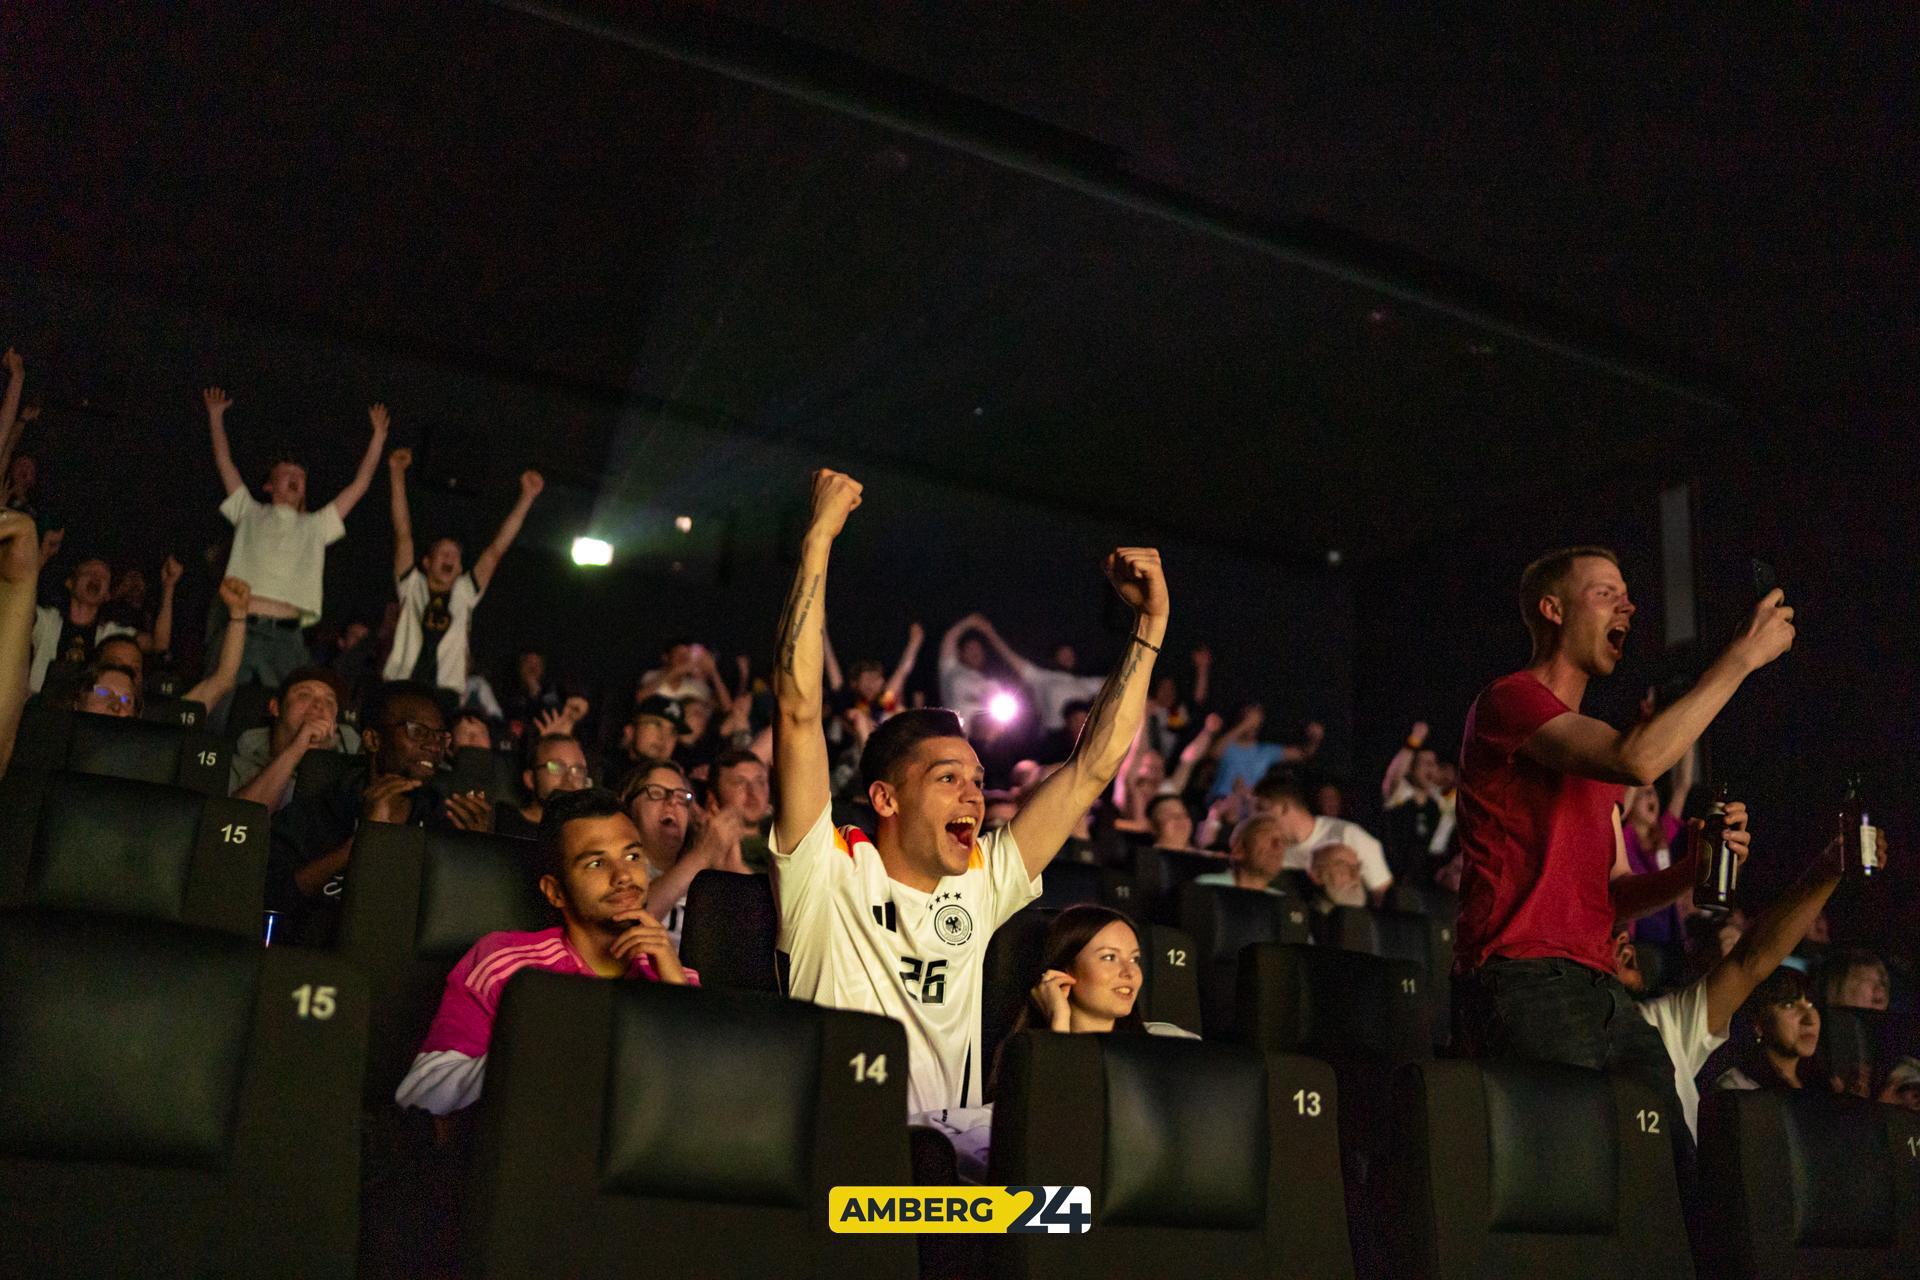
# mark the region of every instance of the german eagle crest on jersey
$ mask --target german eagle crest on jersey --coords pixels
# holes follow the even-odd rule
[[[959,894],[939,895],[933,903],[935,933],[941,940],[951,946],[962,946],[970,939],[974,931],[974,925],[970,913],[958,902]]]

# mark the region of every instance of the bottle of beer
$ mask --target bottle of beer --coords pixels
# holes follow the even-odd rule
[[[1739,870],[1739,861],[1725,841],[1728,788],[1723,782],[1716,788],[1714,800],[1701,835],[1702,845],[1694,894],[1694,904],[1711,916],[1723,916],[1733,909]]]
[[[1846,794],[1840,809],[1838,834],[1842,843],[1844,860],[1843,874],[1870,880],[1879,867],[1878,832],[1872,825],[1871,817],[1865,806],[1860,775],[1855,774],[1848,777]]]

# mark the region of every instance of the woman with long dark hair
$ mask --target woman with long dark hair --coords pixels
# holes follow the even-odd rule
[[[1198,1035],[1170,1023],[1144,1021],[1135,1006],[1144,976],[1139,933],[1126,914],[1101,906],[1081,903],[1058,912],[1043,941],[1038,977],[1007,1038],[1033,1028],[1061,1033],[1140,1033],[1198,1039]],[[985,1178],[992,1110],[991,1105],[929,1114],[916,1120],[945,1134],[954,1145],[959,1174],[967,1182]],[[992,1098],[1005,1043],[995,1050],[987,1097]]]

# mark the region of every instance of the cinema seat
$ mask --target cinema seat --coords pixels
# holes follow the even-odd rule
[[[559,918],[537,890],[537,881],[524,860],[527,842],[488,833],[433,831],[395,824],[367,823],[357,833],[343,902],[336,951],[366,974],[371,1005],[367,1100],[374,1105],[389,1105],[429,1026],[451,968],[481,936],[499,930],[531,931],[551,927]]]
[[[1725,1091],[1707,1093],[1699,1113],[1700,1181],[1703,1203],[1701,1274],[1753,1280],[1917,1276],[1920,1267],[1920,1114],[1849,1097],[1806,1091]]]
[[[1179,925],[1194,940],[1204,1033],[1210,1038],[1229,1036],[1233,1029],[1240,952],[1244,947],[1257,943],[1305,943],[1310,939],[1306,910],[1297,899],[1263,891],[1188,883],[1181,888]]]
[[[200,702],[175,696],[161,696],[149,694],[142,701],[139,718],[148,722],[194,729],[204,728],[208,717],[207,708]]]
[[[227,795],[229,779],[229,751],[224,742],[201,730],[137,719],[78,713],[35,700],[23,715],[14,758],[15,766],[57,769],[180,786],[209,795]]]
[[[324,954],[261,947],[257,941],[170,924],[61,913],[0,914],[0,1274],[11,1276],[346,1277],[352,1275],[359,1189],[359,1084],[366,1043],[365,987],[351,968]]]
[[[1355,1260],[1362,1275],[1383,1273],[1386,1265],[1386,1233],[1392,1229],[1389,1208],[1373,1179],[1395,1149],[1391,1102],[1394,1073],[1400,1066],[1432,1057],[1431,1017],[1424,967],[1412,963],[1322,947],[1269,944],[1247,947],[1240,955],[1237,1031],[1243,1040],[1261,1051],[1303,1053],[1326,1062],[1334,1069],[1342,1100],[1339,1117],[1343,1172]]]
[[[16,769],[0,782],[0,907],[63,909],[185,923],[258,940],[261,936],[263,891],[270,824],[263,806],[172,786],[77,773]]]
[[[1562,1280],[1659,1280],[1694,1276],[1673,1164],[1671,1126],[1686,1123],[1652,1090],[1626,1078],[1547,1063],[1438,1061],[1403,1067],[1396,1077],[1394,1100],[1397,1153],[1385,1171],[1392,1196],[1392,1275],[1419,1278],[1511,1277]]]
[[[226,723],[226,733],[236,739],[245,732],[270,724],[273,719],[269,704],[277,695],[277,688],[269,688],[257,682],[249,682],[237,686],[231,695]]]
[[[1430,1020],[1436,1047],[1443,1047],[1450,1041],[1453,922],[1435,919],[1421,913],[1363,908],[1336,908],[1322,918],[1319,940],[1330,947],[1416,963],[1428,980],[1422,985],[1434,1013]]]
[[[709,870],[697,873],[688,890],[680,952],[682,961],[699,972],[702,987],[745,990],[773,993],[780,990],[775,967],[778,916],[769,876]]]
[[[1084,903],[1114,904],[1114,887],[1123,879],[1118,873],[1091,864],[1061,861],[1057,859],[1045,869],[1041,896],[1036,901],[1037,905],[1048,908],[1059,908]]]
[[[907,1050],[904,1031],[894,1021],[755,993],[695,990],[641,982],[611,982],[528,970],[509,979],[495,1024],[483,1093],[467,1274],[480,1279],[640,1273],[668,1276],[813,1276],[845,1280],[916,1275],[915,1239],[831,1233],[827,1192],[837,1185],[904,1186],[912,1182],[906,1119]]]
[[[1157,923],[1180,926],[1179,895],[1181,887],[1198,875],[1225,870],[1228,864],[1225,857],[1150,847],[1135,851],[1133,855],[1131,885],[1131,905],[1125,909],[1137,919],[1146,919]]]
[[[1328,1066],[1300,1056],[1261,1054],[1247,1047],[1140,1035],[1078,1036],[1028,1031],[1007,1043],[994,1119],[989,1179],[996,1185],[1086,1186],[1092,1195],[1092,1227],[1085,1234],[1012,1234],[989,1237],[992,1275],[1020,1280],[1119,1280],[1198,1275],[1324,1278],[1352,1276],[1338,1163],[1336,1085]]]

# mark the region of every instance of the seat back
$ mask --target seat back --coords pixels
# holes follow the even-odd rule
[[[1425,968],[1411,962],[1322,947],[1264,943],[1244,949],[1239,957],[1237,1030],[1244,1041],[1264,1051],[1303,1053],[1333,1061],[1362,1060],[1395,1066],[1432,1057],[1429,1021],[1434,1011],[1425,995]]]
[[[1086,863],[1064,862],[1056,858],[1044,871],[1041,896],[1036,901],[1037,905],[1048,908],[1060,908],[1083,903],[1113,904],[1115,884],[1124,879],[1105,868]]]
[[[1920,1273],[1920,1117],[1900,1108],[1810,1090],[1721,1090],[1703,1097],[1699,1115],[1699,1144],[1703,1223],[1701,1273],[1734,1277],[1914,1276]]]
[[[1131,905],[1126,908],[1135,918],[1170,925],[1179,926],[1179,890],[1189,881],[1200,875],[1224,870],[1228,863],[1219,856],[1149,847],[1133,852]]]
[[[640,1249],[648,1271],[666,1275],[800,1275],[908,1278],[916,1274],[913,1240],[836,1235],[828,1227],[828,1191],[835,1185],[906,1185],[911,1179],[906,1121],[907,1048],[903,1029],[887,1018],[827,1009],[760,993],[697,990],[644,982],[611,982],[526,970],[508,980],[494,1027],[484,1087],[468,1270],[475,1277],[592,1274]]]
[[[1401,1067],[1394,1087],[1396,1158],[1389,1164],[1394,1206],[1395,1274],[1413,1277],[1552,1276],[1564,1279],[1693,1276],[1670,1144],[1672,1126],[1686,1122],[1649,1088],[1628,1078],[1549,1063],[1437,1061]]]
[[[396,824],[364,823],[356,836],[341,911],[336,951],[366,974],[371,1007],[366,1099],[376,1105],[388,1103],[416,1053],[439,1002],[448,972],[482,935],[501,930],[530,931],[551,927],[556,915],[537,890],[537,880],[524,859],[527,842],[485,833],[434,831]]]
[[[1445,1045],[1450,1037],[1450,1019],[1453,921],[1435,919],[1422,913],[1364,908],[1336,908],[1326,916],[1321,938],[1332,947],[1411,962],[1418,966],[1427,979],[1423,986],[1432,1011],[1430,1022],[1435,1045]]]
[[[160,696],[149,694],[142,701],[139,718],[148,722],[197,729],[204,727],[208,717],[208,711],[200,702],[171,695]]]
[[[176,925],[62,913],[0,914],[0,1171],[0,1274],[50,1277],[115,1275],[350,1276],[353,1272],[359,1174],[359,1080],[364,1058],[367,1008],[363,986],[351,969],[320,953],[263,948],[255,941]]]
[[[1230,1035],[1234,1023],[1238,965],[1241,950],[1249,944],[1279,942],[1304,943],[1310,940],[1306,912],[1299,900],[1266,891],[1188,883],[1181,888],[1180,927],[1192,938],[1199,961],[1198,977],[1205,1034],[1209,1037]]]
[[[79,713],[36,699],[22,716],[15,756],[16,765],[75,772],[180,786],[209,795],[226,795],[229,781],[229,752],[225,743],[202,730],[171,723]]]
[[[778,916],[770,880],[768,876],[708,870],[697,874],[688,889],[680,951],[682,961],[698,971],[702,987],[738,989],[771,993],[780,991],[775,968]]]
[[[1092,1229],[1086,1234],[1009,1234],[989,1238],[994,1276],[1123,1278],[1199,1274],[1322,1277],[1352,1276],[1338,1166],[1335,1084],[1330,1069],[1307,1058],[1259,1053],[1240,1046],[1140,1035],[1064,1036],[1027,1032],[1007,1043],[993,1123],[989,1178],[994,1184],[1087,1187],[1091,1194]]]
[[[269,705],[278,692],[254,681],[236,686],[231,696],[225,730],[233,739],[255,728],[269,725],[273,719]]]
[[[0,908],[41,908],[91,912],[189,924],[258,940],[261,933],[265,872],[269,843],[268,817],[263,806],[177,787],[87,774],[15,768],[0,784]]]
[[[1202,1033],[1203,1019],[1200,998],[1198,948],[1190,936],[1178,928],[1155,924],[1143,925],[1144,983],[1136,1005],[1145,1021],[1170,1023],[1195,1034]]]

